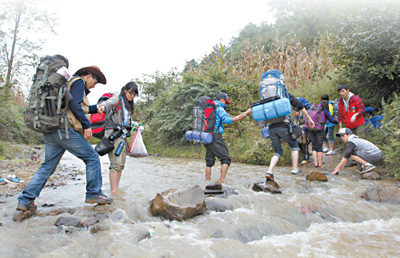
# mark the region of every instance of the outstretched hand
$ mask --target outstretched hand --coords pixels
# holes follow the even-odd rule
[[[332,173],[330,174],[335,174],[339,173],[340,169],[336,168],[334,169],[332,169]]]
[[[100,105],[96,108],[98,109],[98,113],[102,115],[104,114],[105,110],[105,106],[101,105]]]

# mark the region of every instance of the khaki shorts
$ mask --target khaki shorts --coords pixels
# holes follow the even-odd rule
[[[115,155],[115,153],[120,143],[121,142],[125,140],[121,138],[119,138],[114,141],[114,150],[108,153],[109,158],[110,162],[109,170],[112,172],[122,173],[123,170],[125,166],[126,160],[127,147],[125,146],[124,146],[120,155],[118,156]]]

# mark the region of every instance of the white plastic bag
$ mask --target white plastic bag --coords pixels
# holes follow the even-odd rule
[[[143,139],[140,130],[137,130],[137,131],[133,137],[130,144],[129,149],[128,155],[134,157],[144,157],[148,156],[148,153],[143,141]]]

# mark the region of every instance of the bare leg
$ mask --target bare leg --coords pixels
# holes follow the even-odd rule
[[[119,185],[122,173],[119,173],[111,171],[109,172],[110,186],[112,194],[118,194],[119,190]]]
[[[269,168],[268,173],[273,173],[273,170],[276,165],[278,162],[280,158],[278,157],[280,156],[273,156],[271,159]]]
[[[333,142],[329,145],[331,145],[331,150],[334,151],[335,149],[335,143]]]
[[[220,182],[223,183],[227,173],[229,166],[228,164],[223,164],[221,167],[221,171]]]
[[[206,167],[205,174],[206,172],[206,180],[210,180],[211,172],[211,167]]]
[[[352,159],[357,162],[360,163],[365,166],[368,162],[364,160],[358,156],[354,155],[351,155],[351,159]]]
[[[298,165],[299,151],[291,151],[292,162],[293,170],[297,170],[298,169]]]
[[[323,152],[319,152],[317,153],[318,155],[318,166],[322,167],[323,165]]]
[[[318,166],[318,155],[316,151],[311,152],[313,153],[313,157],[315,166]]]

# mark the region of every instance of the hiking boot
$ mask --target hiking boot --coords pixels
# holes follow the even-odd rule
[[[37,207],[33,202],[29,204],[18,204],[16,210],[22,211],[26,211],[30,210],[31,211],[36,211],[37,209]]]
[[[296,175],[303,175],[303,173],[299,170],[301,169],[295,169],[297,170],[293,170],[292,169],[291,174]]]
[[[104,194],[96,197],[88,198],[85,199],[85,203],[92,204],[109,204],[113,202],[113,198],[108,197]]]
[[[356,171],[360,173],[364,170],[365,166],[361,164],[358,164],[357,167]]]
[[[272,173],[268,172],[265,174],[266,179],[272,181],[274,181],[274,175]]]
[[[371,171],[376,168],[373,164],[369,164],[369,163],[365,165],[364,168],[360,173],[361,174],[363,174]]]
[[[334,150],[330,150],[325,154],[328,155],[335,155],[336,153],[336,151]]]

